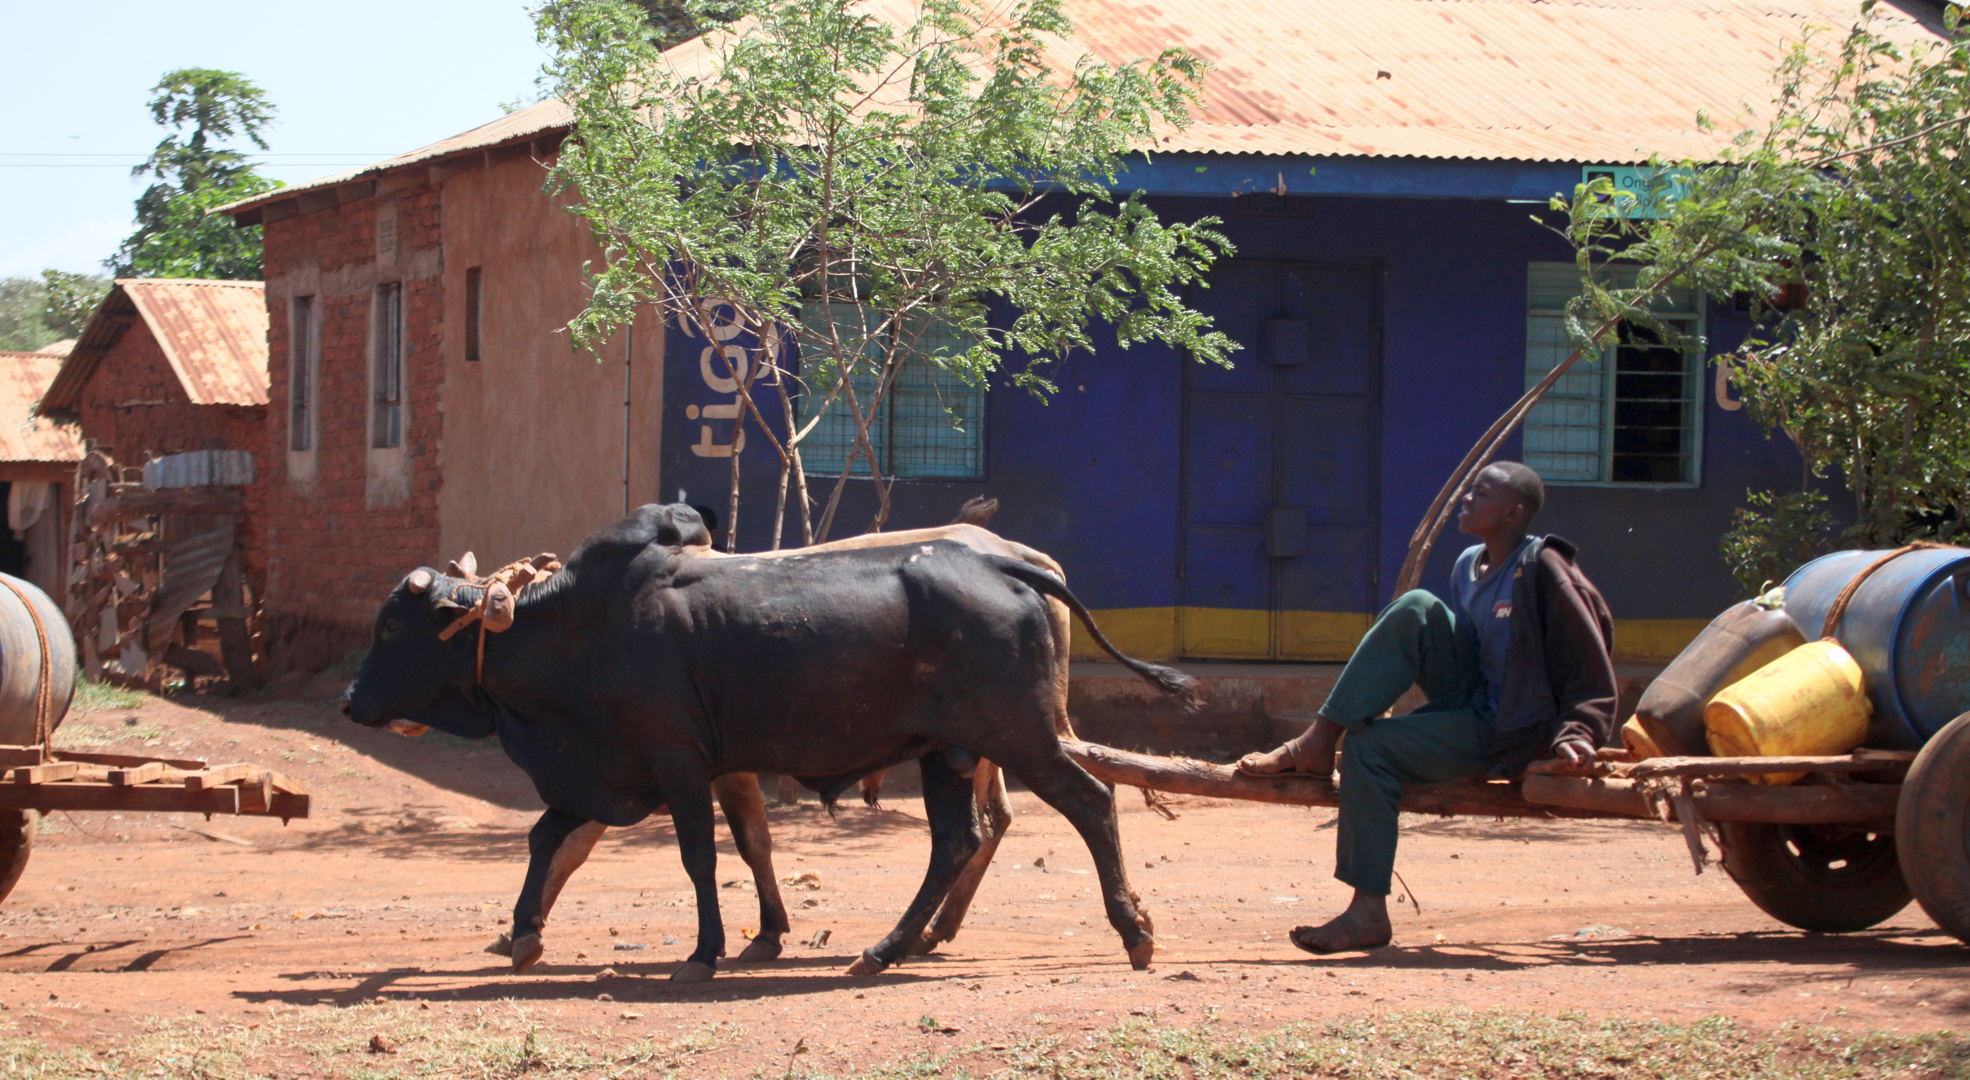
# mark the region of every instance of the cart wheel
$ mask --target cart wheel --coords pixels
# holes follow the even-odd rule
[[[1912,897],[1897,858],[1895,838],[1887,833],[1833,825],[1790,825],[1736,822],[1719,824],[1724,848],[1724,868],[1755,904],[1777,920],[1802,929],[1828,933],[1855,932],[1874,926],[1906,908]]]
[[[38,815],[32,810],[0,810],[0,900],[4,900],[18,881],[27,866],[33,843]]]
[[[1909,882],[1923,909],[1947,932],[1970,944],[1970,712],[1950,722],[1930,738],[1914,762],[1904,782],[1897,813],[1897,841],[1902,864],[1910,868]]]

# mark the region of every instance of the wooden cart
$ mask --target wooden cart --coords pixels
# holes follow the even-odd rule
[[[1916,900],[1947,932],[1970,944],[1970,713],[1963,714],[1932,737],[1919,752],[1862,750],[1838,757],[1752,758],[1660,758],[1631,763],[1619,752],[1572,774],[1550,761],[1520,782],[1474,781],[1412,786],[1401,804],[1403,811],[1443,815],[1657,820],[1680,826],[1699,873],[1708,859],[1706,843],[1716,844],[1725,870],[1761,909],[1787,924],[1818,932],[1854,932],[1878,924]],[[1311,776],[1249,777],[1228,766],[1125,752],[1096,744],[1071,742],[1066,751],[1085,768],[1104,781],[1171,793],[1308,806],[1337,806],[1335,783]],[[1804,773],[1800,782],[1776,787],[1753,781],[1770,773]]]
[[[303,783],[272,770],[246,764],[208,765],[205,761],[63,751],[44,752],[41,746],[0,746],[0,873],[0,899],[4,899],[18,881],[30,858],[38,814],[56,810],[77,811],[171,812],[269,816],[288,820],[309,817],[311,796]]]

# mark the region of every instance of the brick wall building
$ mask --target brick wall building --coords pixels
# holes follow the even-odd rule
[[[267,395],[266,310],[261,282],[178,279],[126,279],[118,281],[98,306],[40,402],[40,416],[77,422],[81,436],[126,467],[139,467],[148,459],[189,451],[219,449],[252,451],[263,479]],[[264,508],[264,482],[247,486],[239,528],[243,568],[256,595],[263,591],[267,549],[258,523]]]
[[[545,550],[564,552],[629,506],[655,500],[662,334],[642,332],[597,354],[573,354],[562,328],[585,304],[584,263],[601,258],[582,222],[541,192],[544,171],[566,126],[565,109],[550,101],[347,177],[275,192],[228,208],[240,224],[262,224],[270,354],[269,421],[265,429],[266,647],[275,668],[322,668],[365,644],[379,603],[408,571],[474,551],[484,567]]]
[[[73,428],[34,415],[34,405],[42,398],[71,342],[35,352],[0,352],[0,490],[0,501],[8,505],[7,528],[0,530],[0,571],[29,580],[59,602],[65,585],[67,537],[76,465],[82,457],[81,439]]]

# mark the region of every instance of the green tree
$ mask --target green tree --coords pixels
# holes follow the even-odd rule
[[[104,278],[45,269],[38,280],[27,278],[8,278],[0,281],[0,351],[35,351],[58,340],[77,336],[112,283]]]
[[[46,327],[43,318],[46,305],[46,291],[43,282],[30,278],[12,277],[0,280],[0,351],[34,351],[56,340],[56,335]]]
[[[1084,60],[1067,73],[1043,63],[1044,37],[1072,32],[1057,0],[1029,0],[984,14],[961,0],[924,0],[910,25],[892,25],[858,12],[850,0],[743,0],[716,8],[695,0],[685,10],[710,30],[704,63],[690,67],[661,59],[644,7],[615,0],[549,0],[537,15],[559,93],[575,110],[576,127],[549,180],[556,190],[572,189],[604,252],[585,311],[570,324],[578,347],[599,345],[643,307],[710,337],[715,326],[737,324],[747,347],[718,353],[752,436],[765,438],[782,466],[772,543],[778,547],[791,478],[804,540],[824,539],[849,475],[876,473],[877,529],[888,515],[889,483],[869,439],[870,425],[905,365],[930,365],[978,387],[998,375],[1045,396],[1050,362],[1093,345],[1096,322],[1110,326],[1124,346],[1154,339],[1222,364],[1235,345],[1180,299],[1227,245],[1212,221],[1165,224],[1141,201],[1112,194],[1123,155],[1150,143],[1153,124],[1185,125],[1203,65],[1180,49],[1120,67]],[[815,528],[798,445],[830,411],[854,419],[854,447]],[[796,351],[807,405],[797,418],[787,354]],[[734,452],[727,540],[736,535],[739,468]]]
[[[228,218],[211,214],[217,207],[274,189],[280,184],[257,173],[242,151],[222,144],[240,138],[264,150],[268,145],[261,133],[273,120],[275,108],[257,86],[237,72],[188,67],[166,73],[154,88],[149,107],[156,123],[171,130],[132,175],[157,178],[136,201],[136,228],[108,263],[118,277],[140,276],[257,279],[262,275],[260,228],[235,228]]]
[[[112,282],[102,277],[51,270],[42,271],[44,297],[42,319],[45,327],[58,338],[74,337],[79,335],[110,288]]]

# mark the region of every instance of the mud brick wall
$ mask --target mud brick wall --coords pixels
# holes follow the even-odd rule
[[[437,503],[440,480],[443,291],[438,189],[418,183],[350,202],[310,209],[265,224],[265,273],[270,320],[270,407],[264,434],[268,471],[266,523],[271,551],[267,574],[267,646],[275,670],[323,668],[365,644],[379,603],[410,569],[439,559]],[[370,431],[373,308],[379,284],[400,283],[403,291],[404,434],[399,449],[372,449]],[[312,296],[317,330],[314,446],[303,453],[289,450],[293,300]]]
[[[264,595],[267,546],[261,519],[266,507],[266,481],[270,462],[264,450],[266,409],[258,406],[194,405],[144,320],[136,319],[98,363],[78,398],[76,409],[83,437],[105,447],[119,465],[135,469],[152,457],[204,449],[248,450],[254,454],[259,482],[243,490],[244,510],[239,524],[243,567],[255,594]]]

